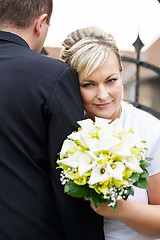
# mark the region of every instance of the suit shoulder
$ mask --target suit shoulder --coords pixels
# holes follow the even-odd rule
[[[57,71],[59,69],[61,71],[66,68],[70,68],[70,66],[62,61],[63,60],[56,59],[43,55],[39,53],[37,53],[31,50],[30,52],[28,61],[35,64],[33,65],[36,67],[37,67],[41,66],[42,68],[42,69],[47,67],[47,69],[51,67],[52,69],[54,66],[54,71],[56,67]]]

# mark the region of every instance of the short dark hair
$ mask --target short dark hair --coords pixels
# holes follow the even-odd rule
[[[19,28],[28,28],[37,17],[41,14],[46,13],[48,14],[47,23],[48,24],[49,24],[51,15],[52,13],[53,4],[52,0],[0,0],[0,25],[6,23],[11,24],[16,27]]]

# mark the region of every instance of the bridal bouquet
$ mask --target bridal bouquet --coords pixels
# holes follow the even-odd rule
[[[110,123],[110,120],[99,118],[95,118],[95,123],[91,119],[87,119],[77,122],[80,126],[77,132],[71,133],[64,142],[58,159],[57,163],[62,170],[60,176],[61,183],[66,186],[64,188],[65,193],[78,198],[84,198],[84,200],[92,200],[97,208],[102,202],[105,202],[115,210],[117,206],[117,200],[122,199],[126,200],[128,196],[134,194],[133,185],[142,188],[147,189],[148,185],[146,179],[148,175],[146,168],[150,165],[149,160],[144,157],[145,146],[145,142],[135,135],[132,128],[126,132],[122,127],[120,119],[117,119]]]

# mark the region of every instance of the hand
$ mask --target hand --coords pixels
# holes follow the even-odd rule
[[[113,217],[115,216],[115,212],[117,211],[115,211],[110,207],[109,207],[107,203],[103,203],[98,207],[96,208],[93,202],[94,201],[90,201],[90,205],[93,210],[98,214],[105,217]]]

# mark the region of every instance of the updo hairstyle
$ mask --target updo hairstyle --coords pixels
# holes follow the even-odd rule
[[[79,29],[67,35],[67,38],[62,42],[63,47],[61,53],[61,59],[75,69],[78,73],[83,70],[83,75],[81,80],[82,80],[91,74],[95,69],[103,64],[106,60],[110,51],[111,51],[116,55],[119,65],[120,71],[122,71],[122,66],[120,54],[119,49],[118,49],[115,41],[112,35],[104,31],[98,27],[93,26],[91,27],[90,27]]]

